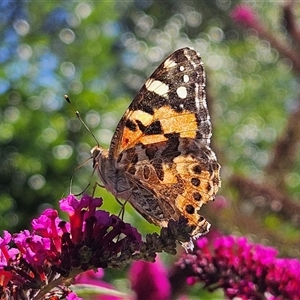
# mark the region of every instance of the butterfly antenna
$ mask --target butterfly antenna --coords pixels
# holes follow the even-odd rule
[[[92,136],[96,142],[99,147],[99,143],[97,139],[93,133],[83,120],[79,112],[79,111],[76,110],[70,99],[68,95],[64,95],[65,100],[70,104],[74,111],[76,115],[79,120],[87,130]],[[73,181],[76,171],[79,169],[94,157],[91,156],[82,163],[82,164],[75,168],[71,177],[70,184],[70,192],[71,194],[72,184],[73,186]],[[75,195],[76,196],[82,195],[88,188],[90,185],[91,179],[96,169],[94,168],[92,173],[88,184],[84,189],[83,191]]]
[[[65,100],[71,105],[78,119],[79,119],[82,124],[92,136],[96,142],[98,147],[99,145],[99,143],[97,139],[94,134],[86,124],[82,118],[79,112],[80,111],[77,111],[71,102],[71,101],[68,95],[64,95]]]

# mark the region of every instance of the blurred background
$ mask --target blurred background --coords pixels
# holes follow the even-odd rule
[[[300,181],[299,166],[300,116],[299,109],[300,39],[299,30],[300,4],[292,1],[261,1],[249,2],[256,15],[245,14],[239,19],[236,13],[236,6],[244,2],[223,0],[207,1],[58,1],[4,1],[0,3],[0,228],[15,232],[29,227],[31,219],[48,207],[58,207],[58,201],[69,193],[71,176],[75,174],[71,186],[72,193],[79,193],[98,179],[95,175],[91,180],[92,162],[87,160],[90,156],[90,149],[97,143],[75,116],[73,108],[63,99],[66,93],[102,146],[108,147],[116,125],[130,102],[148,77],[166,56],[181,47],[190,46],[200,52],[206,68],[208,101],[213,127],[212,147],[217,154],[221,165],[222,187],[215,202],[203,207],[203,214],[212,224],[212,228],[226,234],[244,235],[254,241],[277,247],[282,255],[299,258],[300,240]],[[125,219],[144,233],[159,230],[145,221],[127,205]],[[110,194],[99,188],[96,195],[104,197],[104,208],[117,214],[121,208]]]

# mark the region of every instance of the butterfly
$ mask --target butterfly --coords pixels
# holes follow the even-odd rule
[[[105,188],[117,198],[126,200],[148,221],[161,227],[166,227],[170,219],[177,221],[182,215],[188,220],[191,238],[196,238],[208,232],[210,224],[200,213],[201,206],[214,198],[220,186],[219,166],[215,153],[210,149],[211,125],[206,99],[204,66],[200,56],[194,49],[185,47],[176,51],[166,58],[147,80],[131,103],[121,119],[112,138],[109,151],[97,146],[92,149],[93,163]],[[188,249],[193,248],[191,241],[184,247]]]

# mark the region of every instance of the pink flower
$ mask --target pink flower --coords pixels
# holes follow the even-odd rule
[[[0,282],[2,286],[1,295],[9,297],[13,295],[12,300],[23,298],[30,299],[43,295],[50,294],[57,298],[80,299],[70,289],[68,282],[79,274],[89,270],[94,270],[100,268],[109,268],[121,269],[130,262],[139,260],[154,261],[157,252],[176,253],[176,241],[185,242],[190,240],[189,233],[190,229],[185,218],[180,218],[178,222],[170,220],[167,227],[161,229],[160,235],[156,233],[146,235],[146,242],[142,241],[140,233],[129,224],[117,217],[97,208],[102,205],[102,199],[84,195],[80,201],[72,194],[60,201],[61,209],[66,212],[69,217],[69,222],[60,219],[58,211],[51,209],[47,209],[36,219],[32,221],[33,231],[25,230],[12,236],[8,232],[4,232],[4,237],[0,239]],[[170,290],[166,276],[157,265],[155,269],[146,263],[140,263],[150,277],[159,275],[159,282],[154,280],[150,281],[156,299],[167,299]],[[141,283],[136,281],[135,288],[141,287]]]
[[[238,5],[232,10],[231,15],[232,19],[237,22],[243,22],[250,26],[254,24],[257,21],[255,13],[250,6],[246,5]]]
[[[75,293],[71,292],[72,293],[69,293],[66,297],[67,300],[80,300],[83,298],[78,297]]]
[[[51,281],[55,281],[58,286],[61,279],[62,283],[69,277],[73,277],[80,272],[101,267],[122,267],[132,259],[137,249],[142,245],[141,236],[136,229],[125,223],[119,218],[101,210],[96,210],[102,203],[102,199],[85,196],[79,201],[72,194],[60,201],[61,208],[69,214],[70,224],[60,219],[56,210],[50,209],[45,210],[38,218],[32,221],[33,232],[25,230],[11,237],[8,232],[4,232],[4,238],[0,238],[0,255],[1,259],[0,270],[0,282],[8,294],[18,295],[19,292],[31,298],[39,291],[48,289],[51,285]],[[80,299],[67,287],[63,285],[55,290],[61,297],[66,296],[70,299]],[[14,244],[16,248],[11,248],[9,244]]]
[[[197,243],[197,247],[193,254],[186,254],[182,256],[177,265],[189,273],[187,284],[195,284],[202,281],[208,289],[222,288],[227,298],[232,299],[237,297],[243,299],[264,298],[267,293],[269,299],[280,299],[276,297],[282,297],[282,299],[299,299],[300,291],[300,261],[295,259],[281,259],[277,258],[277,250],[271,247],[251,243],[245,238],[239,238],[231,236],[225,236],[214,239],[213,246],[209,244],[207,239],[203,238]]]
[[[124,299],[124,298],[117,296],[110,295],[116,291],[113,286],[109,284],[102,280],[104,273],[103,269],[98,269],[96,273],[92,270],[87,271],[78,275],[75,279],[73,283],[76,287],[77,284],[82,284],[91,285],[95,287],[97,287],[104,288],[102,293],[98,296],[94,296],[93,300],[94,299],[109,300],[119,300]]]
[[[159,300],[166,300],[170,298],[170,284],[168,279],[167,272],[164,267],[160,260],[157,258],[155,263],[150,263],[142,261],[138,261],[133,263],[129,272],[129,277],[131,281],[132,287],[136,294],[137,299],[150,300],[154,299]]]

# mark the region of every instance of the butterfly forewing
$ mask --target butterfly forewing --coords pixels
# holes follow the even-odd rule
[[[116,156],[126,149],[134,147],[139,141],[150,144],[167,140],[164,134],[175,133],[180,133],[182,137],[197,138],[201,138],[202,142],[209,145],[211,134],[210,118],[207,109],[205,94],[205,74],[202,61],[198,54],[193,50],[189,48],[185,48],[176,51],[167,58],[154,72],[148,79],[132,102],[119,123],[112,141],[111,149],[111,155]]]

